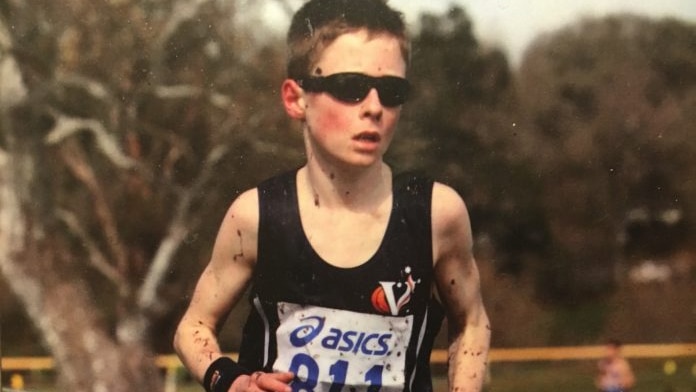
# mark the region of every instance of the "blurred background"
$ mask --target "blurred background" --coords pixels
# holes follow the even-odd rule
[[[59,391],[156,391],[165,387],[154,356],[171,353],[171,338],[199,274],[207,262],[214,237],[225,210],[235,196],[273,174],[303,164],[300,128],[285,117],[277,90],[285,75],[284,31],[301,0],[0,0],[0,342],[3,357],[48,356],[54,361]],[[397,171],[416,170],[452,186],[462,194],[470,210],[485,300],[493,328],[493,348],[511,348],[596,345],[615,337],[628,344],[675,344],[696,342],[696,29],[696,5],[690,1],[428,1],[391,0],[390,4],[404,11],[413,40],[413,57],[408,76],[414,86],[413,98],[404,107],[401,125],[387,160]],[[222,333],[224,350],[236,351],[245,304],[231,316]],[[579,371],[590,390],[594,364],[583,364]],[[696,388],[696,366],[685,382]],[[496,388],[494,373],[490,391],[516,390]],[[546,369],[542,378],[560,374]],[[4,371],[5,386],[12,374]],[[438,347],[445,347],[444,331]]]

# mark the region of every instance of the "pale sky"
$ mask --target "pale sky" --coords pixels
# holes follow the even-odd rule
[[[412,24],[417,22],[419,14],[425,10],[441,14],[452,4],[460,5],[472,19],[475,33],[480,42],[495,45],[503,49],[513,64],[517,64],[525,48],[538,34],[555,30],[584,16],[601,16],[612,13],[625,12],[657,17],[671,16],[696,23],[696,0],[389,0],[390,5],[403,12],[408,22]],[[283,30],[287,28],[287,21],[282,16],[271,23]],[[267,2],[270,14],[276,13],[272,9],[278,5],[275,1]],[[305,1],[302,0],[290,0],[295,10]]]
[[[533,38],[541,33],[555,30],[582,17],[589,16],[601,16],[613,13],[626,12],[656,17],[673,16],[696,24],[696,0],[429,0],[425,1],[405,0],[389,0],[389,4],[402,11],[410,22],[417,21],[417,15],[424,10],[441,13],[454,3],[462,7],[472,19],[475,33],[480,42],[495,44],[504,49],[514,64],[518,62],[523,51]]]

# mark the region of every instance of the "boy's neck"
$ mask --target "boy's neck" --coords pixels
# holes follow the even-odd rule
[[[382,162],[371,167],[352,170],[340,170],[336,168],[328,168],[308,162],[298,173],[299,186],[306,186],[306,190],[313,195],[315,207],[332,207],[369,208],[391,194],[391,170],[388,165]]]

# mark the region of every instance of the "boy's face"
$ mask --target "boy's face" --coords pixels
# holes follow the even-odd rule
[[[315,93],[304,91],[304,116],[306,123],[305,130],[310,156],[327,159],[334,164],[356,167],[365,167],[380,162],[391,142],[401,111],[401,106],[383,106],[376,89],[371,89],[362,101],[355,103],[346,103],[325,92]],[[398,39],[389,35],[383,34],[369,36],[365,29],[341,35],[325,49],[317,63],[311,71],[310,76],[328,76],[339,73],[360,73],[374,77],[387,76],[405,77],[406,63],[402,56]]]

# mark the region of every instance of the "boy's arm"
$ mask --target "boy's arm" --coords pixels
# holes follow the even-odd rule
[[[251,277],[255,261],[258,223],[258,204],[256,191],[249,191],[240,196],[229,208],[220,226],[209,263],[199,278],[188,308],[178,326],[174,339],[174,348],[187,369],[200,383],[203,379],[206,371],[211,363],[222,356],[217,337],[218,330],[224,322],[229,312],[242,296]]]
[[[473,242],[468,212],[462,199],[455,191],[444,185],[436,183],[433,190],[433,247],[435,267],[435,279],[438,294],[445,308],[449,325],[450,344],[449,349],[449,381],[450,391],[468,392],[481,391],[486,372],[491,330],[481,297],[479,275],[473,254]]]
[[[190,304],[177,328],[174,339],[174,347],[183,363],[196,380],[202,383],[209,366],[222,355],[218,342],[217,334],[231,310],[243,295],[252,276],[257,254],[258,226],[258,192],[254,189],[243,194],[234,202],[227,212],[219,229],[210,261],[198,280]],[[288,384],[294,377],[292,373],[265,373],[257,371],[250,375],[244,374],[238,377],[227,390],[232,392],[255,391],[259,390],[285,392],[290,390]],[[221,390],[219,386],[215,391]]]

